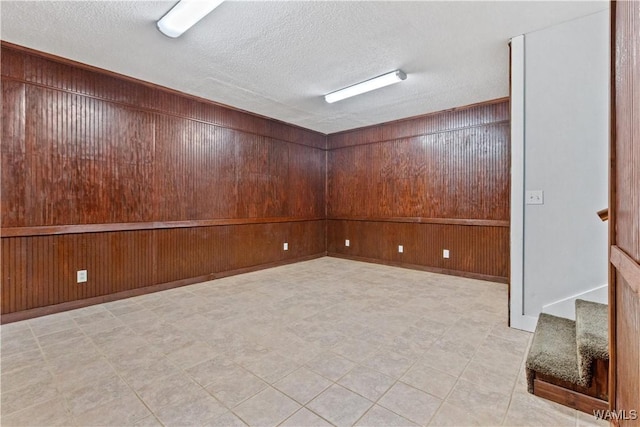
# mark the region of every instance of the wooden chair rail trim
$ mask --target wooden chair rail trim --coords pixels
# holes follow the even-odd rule
[[[336,217],[328,217],[327,220],[358,221],[385,222],[404,223],[438,224],[451,225],[476,226],[504,227],[509,228],[509,220],[468,219],[464,218],[436,218],[414,217],[368,217],[352,216],[346,217],[338,216]]]
[[[624,277],[632,291],[636,294],[640,294],[640,265],[636,262],[620,248],[614,245],[611,249],[610,261],[620,274]]]
[[[152,222],[118,223],[41,226],[27,227],[8,227],[0,229],[0,235],[2,238],[9,237],[19,237],[70,234],[126,231],[181,228],[206,227],[214,226],[237,225],[278,223],[318,221],[326,219],[319,217],[304,218],[298,217],[275,217],[271,218],[253,218],[221,219],[203,220]]]

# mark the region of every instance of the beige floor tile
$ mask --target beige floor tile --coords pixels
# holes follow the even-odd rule
[[[250,372],[240,367],[237,367],[218,377],[210,384],[205,389],[214,396],[227,407],[232,408],[261,391],[268,387],[268,384]]]
[[[93,409],[118,399],[128,397],[135,396],[130,388],[118,377],[112,377],[96,382],[91,382],[80,388],[64,393],[67,403],[72,414],[77,417]]]
[[[73,425],[72,417],[69,411],[66,409],[64,399],[58,396],[52,399],[21,410],[8,415],[3,413],[0,419],[0,425],[7,427],[42,426],[66,426]]]
[[[361,427],[411,427],[418,425],[392,412],[385,408],[378,405],[374,405],[355,425]]]
[[[209,344],[207,344],[201,341],[195,341],[183,347],[168,353],[167,354],[167,358],[181,368],[186,369],[210,359],[218,355]]]
[[[274,351],[271,351],[252,360],[241,363],[241,365],[261,378],[268,383],[271,384],[279,380],[299,367],[297,363],[281,355]]]
[[[171,404],[162,408],[155,412],[155,414],[162,424],[166,426],[201,426],[206,424],[217,417],[227,412],[227,409],[213,397],[208,395],[195,399]]]
[[[380,352],[363,362],[362,364],[384,374],[396,379],[400,378],[411,366],[415,361],[415,360],[393,352],[387,351],[385,352]]]
[[[56,332],[60,332],[66,330],[76,328],[77,326],[73,319],[70,317],[66,317],[58,320],[45,323],[41,322],[31,325],[31,328],[35,336],[38,337],[51,334]]]
[[[479,385],[473,384],[464,380],[459,380],[445,401],[459,408],[464,409],[471,413],[488,418],[492,423],[499,424],[502,420],[505,414],[509,404],[510,396],[508,395],[493,392]]]
[[[279,424],[299,409],[300,405],[280,392],[270,387],[269,387],[236,407],[233,411],[245,422],[251,426],[275,426]]]
[[[550,425],[563,426],[576,425],[576,411],[547,400],[538,397],[528,393],[513,393],[507,414],[504,421],[505,425],[522,426]]]
[[[174,375],[149,382],[136,390],[137,394],[152,411],[157,414],[158,410],[169,405],[194,400],[209,394],[183,374],[174,374]]]
[[[400,382],[397,382],[378,402],[378,404],[402,416],[419,425],[426,425],[436,412],[440,405],[442,400],[417,389]]]
[[[304,367],[301,367],[274,384],[274,387],[281,391],[298,402],[304,405],[318,395],[332,384],[329,380],[315,373]]]
[[[135,389],[139,389],[150,382],[158,380],[162,378],[182,373],[181,370],[167,358],[160,356],[150,356],[144,364],[137,364],[137,366],[119,371],[120,376],[132,387]]]
[[[133,424],[134,427],[163,427],[161,423],[157,419],[154,415],[152,415],[144,418],[140,420]]]
[[[496,426],[501,424],[495,418],[481,413],[469,411],[465,409],[454,406],[446,402],[444,402],[440,407],[437,412],[428,425],[430,426],[443,427],[458,427],[463,426],[476,427],[474,426],[483,427]]]
[[[147,417],[151,414],[144,404],[139,400],[135,394],[131,392],[88,411],[76,417],[76,423],[81,426],[129,426]]]
[[[325,352],[306,364],[308,368],[330,380],[335,381],[342,377],[354,367],[355,363],[341,356],[329,352]]]
[[[463,372],[470,359],[459,355],[455,353],[451,353],[439,348],[432,347],[419,359],[418,363],[424,364],[426,366],[442,371],[451,375],[457,377]]]
[[[305,408],[302,408],[282,423],[279,427],[330,427],[333,425],[328,422],[314,413]]]
[[[64,365],[68,368],[57,370],[55,376],[55,383],[57,387],[61,392],[66,393],[85,387],[89,384],[97,382],[105,381],[116,376],[116,372],[107,361],[102,356],[96,355],[80,362],[75,365]]]
[[[368,399],[375,402],[381,396],[394,384],[395,380],[388,376],[379,372],[363,366],[357,366],[339,380],[338,383],[348,389],[355,392]]]
[[[202,386],[207,386],[213,382],[219,377],[226,375],[230,371],[236,368],[237,366],[232,360],[225,356],[217,356],[210,359],[185,370],[186,373],[194,380]]]
[[[2,355],[3,357],[5,356],[32,351],[39,351],[40,349],[38,343],[31,333],[31,329],[27,329],[26,331],[21,331],[19,330],[10,334],[8,333],[3,333],[0,339]]]
[[[333,385],[322,393],[308,404],[306,406],[311,410],[336,426],[352,426],[374,403],[359,395],[348,390],[338,385]]]
[[[577,415],[577,427],[605,427],[609,426],[609,422],[600,418],[598,418],[594,415],[585,413],[578,411],[576,411]]]
[[[42,353],[39,349],[25,352],[16,353],[9,355],[2,354],[1,365],[2,374],[8,373],[12,371],[22,369],[32,365],[44,365],[45,361]]]
[[[231,412],[227,412],[209,421],[203,425],[210,427],[247,427],[246,423],[244,423],[241,419]]]
[[[30,365],[21,369],[2,373],[0,382],[1,386],[1,392],[4,393],[38,383],[50,381],[53,377],[47,368],[42,365]]]
[[[331,351],[341,356],[358,363],[363,361],[371,357],[377,353],[380,347],[380,346],[361,339],[353,338],[348,338],[331,348]]]
[[[84,333],[76,325],[70,329],[63,330],[49,334],[40,336],[37,338],[40,346],[44,348],[50,345],[63,343],[70,340],[83,337]]]
[[[506,327],[507,294],[505,285],[333,258],[325,258],[227,278],[0,326],[2,345],[2,424],[50,414],[51,424],[88,424],[162,425],[147,409],[161,413],[166,424],[235,425],[280,423],[284,425],[323,425],[332,420],[337,424],[411,425],[402,415],[420,418],[442,397],[447,397],[431,421],[431,425],[493,425],[502,423],[518,425],[601,425],[586,415],[526,393],[523,366],[531,334]],[[133,420],[122,419],[120,412],[134,413]],[[243,409],[243,414],[229,412],[226,406]],[[254,374],[274,383],[275,391]],[[394,386],[385,374],[401,379]],[[129,411],[110,409],[132,405]],[[298,409],[306,401],[310,408]],[[144,402],[140,405],[133,389]],[[313,405],[324,413],[314,413]]]
[[[0,395],[1,401],[0,407],[1,407],[3,416],[8,415],[28,407],[40,404],[53,399],[60,397],[60,393],[52,379],[48,379],[28,386],[1,393]]]
[[[428,367],[422,362],[414,365],[400,380],[405,383],[428,393],[439,398],[444,399],[449,393],[457,381],[457,378],[444,372]]]

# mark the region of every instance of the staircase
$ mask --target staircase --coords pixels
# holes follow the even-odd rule
[[[608,338],[608,305],[581,300],[576,300],[576,317],[575,321],[543,313],[539,317],[536,329],[526,363],[526,373],[529,392],[538,396],[593,415],[594,410],[608,410],[608,369],[609,361]]]

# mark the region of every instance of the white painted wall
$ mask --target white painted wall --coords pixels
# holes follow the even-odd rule
[[[566,309],[559,307],[554,311],[553,304],[557,303],[564,307],[577,297],[586,293],[593,299],[607,293],[593,291],[607,284],[607,224],[600,221],[595,212],[608,206],[609,70],[609,18],[607,10],[589,16],[523,35],[521,57],[524,76],[513,76],[521,79],[524,92],[520,105],[513,103],[514,119],[521,119],[521,140],[512,139],[513,153],[522,157],[513,159],[512,181],[521,185],[512,187],[512,225],[517,232],[519,223],[522,230],[520,248],[514,247],[512,230],[512,266],[520,264],[521,277],[512,278],[512,296],[514,286],[521,286],[521,301],[512,301],[512,323],[516,327],[531,329],[531,321],[520,322],[528,326],[518,326],[518,322],[513,322],[513,315],[535,320],[542,310],[566,314]],[[545,204],[533,205],[525,203],[526,191],[543,190]]]

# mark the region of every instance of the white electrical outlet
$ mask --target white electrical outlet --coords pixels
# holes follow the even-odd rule
[[[350,246],[350,240],[346,239],[345,242],[345,246],[348,247]]]
[[[443,249],[443,258],[447,259],[450,258],[450,254],[448,249]]]
[[[399,245],[398,247],[398,251],[399,253],[403,253],[404,251],[403,245]]]
[[[288,243],[285,242],[283,245],[283,250],[286,251],[288,250]]]
[[[78,270],[77,273],[77,283],[83,283],[87,282],[88,278],[87,270]]]

